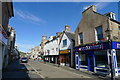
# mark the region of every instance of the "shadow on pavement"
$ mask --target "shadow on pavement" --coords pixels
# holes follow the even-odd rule
[[[21,80],[31,80],[28,74],[29,74],[29,70],[27,69],[25,65],[27,63],[21,63],[19,62],[21,61],[17,60],[8,65],[6,69],[3,70],[2,75],[2,80],[7,80],[11,79],[11,80],[15,79],[14,80],[20,79]]]

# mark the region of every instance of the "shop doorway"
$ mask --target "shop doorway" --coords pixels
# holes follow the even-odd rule
[[[77,53],[75,56],[75,59],[76,69],[80,69],[80,59],[79,61],[80,57]]]
[[[94,55],[88,55],[88,71],[90,71],[94,72]]]

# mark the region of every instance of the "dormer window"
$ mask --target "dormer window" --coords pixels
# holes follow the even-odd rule
[[[66,39],[64,40],[63,41],[63,47],[67,46],[67,39]]]
[[[115,13],[111,12],[107,13],[104,15],[107,16],[111,18],[112,19],[116,20],[115,15]]]

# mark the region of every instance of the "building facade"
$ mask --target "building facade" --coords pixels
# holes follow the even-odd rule
[[[9,34],[8,27],[9,19],[14,16],[13,9],[13,7],[12,2],[1,2],[0,0],[0,13],[1,11],[0,18],[0,55],[1,59],[0,57],[1,61],[0,59],[1,66],[0,64],[0,71],[3,67],[4,69],[8,64],[9,55],[8,54],[8,38],[10,35]]]
[[[120,53],[120,34],[120,22],[116,21],[115,18],[115,14],[112,12],[107,13],[103,15],[104,14],[101,14],[96,11],[96,7],[93,5],[89,7],[84,11],[82,13],[82,18],[78,26],[75,31],[75,44],[74,51],[75,55],[76,69],[92,71],[93,72],[100,73],[108,75],[110,74],[110,55],[111,53],[113,57],[114,73],[117,77],[120,73],[120,59],[117,57],[120,57],[119,53]]]
[[[1,0],[0,1],[0,74],[2,74],[2,69],[6,67],[8,64],[9,55],[8,54],[8,39],[9,35],[8,28],[9,19],[14,16],[13,9],[13,7],[12,2],[1,2]],[[1,79],[1,75],[0,77]]]
[[[41,58],[41,46],[37,46],[31,49],[31,58],[35,60],[37,60]]]
[[[74,57],[75,57],[73,53],[74,42],[75,42],[74,38],[75,34],[71,32],[70,31],[70,26],[66,25],[65,28],[66,29],[63,33],[63,35],[60,42],[59,47],[60,52],[59,50],[60,65],[65,66],[73,67],[74,68],[75,61]]]
[[[9,37],[8,38],[8,51],[9,59],[9,63],[14,60],[18,59],[19,57],[19,52],[15,46],[16,36],[16,31],[10,26],[8,26]]]
[[[44,58],[46,62],[53,63],[57,64],[58,63],[59,55],[59,47],[60,35],[55,35],[57,36],[52,37],[54,36],[50,36],[49,40],[45,43],[44,50]]]
[[[47,38],[46,34],[45,33],[42,37],[42,40],[40,44],[41,48],[41,54],[44,55],[44,46],[47,41],[48,41]]]

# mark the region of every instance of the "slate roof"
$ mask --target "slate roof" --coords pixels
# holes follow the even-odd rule
[[[65,30],[65,33],[68,37],[70,39],[73,41],[75,41],[75,33],[71,32],[66,32]]]

